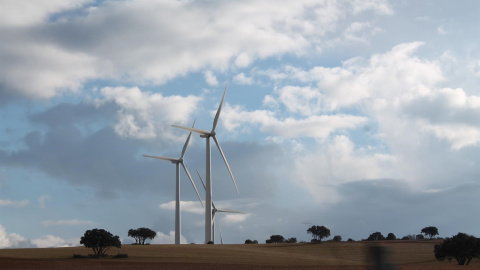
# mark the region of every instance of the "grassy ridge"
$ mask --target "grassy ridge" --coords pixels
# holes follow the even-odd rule
[[[72,254],[90,254],[92,250],[81,247],[41,249],[8,249],[0,250],[0,269],[15,269],[15,265],[25,269],[43,268],[48,269],[60,269],[64,267],[79,269],[129,269],[133,268],[152,269],[162,266],[162,269],[296,269],[365,269],[369,262],[369,247],[374,244],[367,242],[346,242],[336,243],[331,242],[318,244],[296,244],[208,245],[150,245],[146,246],[130,245],[125,245],[120,249],[112,248],[107,254],[128,253],[129,258],[123,259],[73,259]],[[397,269],[450,269],[456,266],[454,262],[439,262],[435,260],[433,253],[434,241],[387,241],[374,243],[384,246],[390,250],[390,257],[393,263],[397,265]],[[473,260],[469,269],[480,269],[480,260]]]

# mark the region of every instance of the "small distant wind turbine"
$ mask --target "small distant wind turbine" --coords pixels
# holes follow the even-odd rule
[[[223,238],[220,224],[218,224],[220,234],[221,244],[223,244]]]
[[[158,156],[142,155],[145,157],[169,161],[176,164],[176,194],[175,217],[175,244],[180,244],[181,231],[180,200],[180,163],[185,171],[193,186],[203,208],[203,203],[201,199],[197,189],[190,174],[188,170],[184,164],[184,160],[183,159],[185,155],[192,133],[191,131],[184,145],[180,158],[176,159],[177,158],[163,157]],[[193,128],[195,124],[195,120],[192,126]]]
[[[215,217],[217,212],[232,213],[242,214],[246,214],[246,213],[234,210],[226,209],[218,209],[216,208],[214,203],[212,199],[212,240],[214,243],[215,235]],[[200,174],[197,169],[197,173],[205,189],[206,189],[205,183],[204,182]],[[221,231],[220,224],[218,224],[220,230],[221,244],[223,244],[223,239]]]
[[[200,138],[201,137],[206,139],[206,197],[205,220],[205,243],[208,243],[209,241],[213,241],[212,232],[212,190],[211,163],[211,155],[210,138],[214,138],[213,139],[225,163],[234,184],[236,189],[237,193],[239,193],[237,185],[235,181],[231,170],[229,166],[226,158],[217,140],[215,131],[220,115],[221,110],[224,100],[227,89],[227,85],[226,84],[222,99],[214,119],[213,126],[212,130],[210,131],[173,125],[171,126],[183,129],[200,134]]]

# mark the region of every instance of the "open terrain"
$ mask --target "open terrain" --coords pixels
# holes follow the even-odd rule
[[[73,253],[86,255],[92,253],[91,249],[81,247],[33,249],[6,249],[0,250],[0,269],[145,269],[371,269],[369,251],[372,245],[379,245],[388,248],[390,260],[396,265],[396,269],[458,269],[456,262],[440,262],[435,260],[432,250],[437,241],[386,241],[373,243],[369,242],[332,242],[317,244],[301,243],[297,244],[205,245],[149,245],[143,246],[125,245],[120,249],[112,248],[107,254],[127,253],[130,257],[121,259],[108,258],[104,259],[76,259],[72,258]],[[480,260],[474,259],[468,269],[480,269]]]

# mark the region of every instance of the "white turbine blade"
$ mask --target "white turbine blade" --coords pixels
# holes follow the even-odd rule
[[[181,159],[183,159],[187,149],[189,143],[190,137],[191,139],[192,132],[190,132],[183,148],[181,156],[180,160]],[[194,128],[196,120],[195,118],[193,125],[192,124],[192,128]]]
[[[203,185],[205,190],[206,190],[206,186],[203,180],[203,179],[197,169],[197,173],[202,183],[202,185]]]
[[[148,155],[144,155],[142,156],[156,159],[171,161],[174,162],[180,161],[178,159],[174,158],[167,157],[155,156]]]
[[[246,213],[234,210],[226,209],[219,209],[215,210],[218,212],[233,213],[242,214],[246,214]]]
[[[223,159],[226,165],[231,177],[236,189],[237,193],[238,195],[239,193],[239,191],[236,182],[235,182],[233,174],[230,168],[226,158],[215,136],[212,136],[212,137],[214,140]]]
[[[193,128],[186,127],[175,125],[171,125],[171,126],[182,129],[193,132],[197,133],[201,135],[209,135],[212,133],[210,132],[205,130]]]
[[[212,207],[215,211],[216,213],[217,209],[218,208],[216,208],[214,203],[212,200]]]
[[[183,163],[184,162],[181,162],[182,166],[184,169],[193,186],[198,197],[200,202],[201,202],[202,206],[203,207],[204,207],[203,203],[197,189],[189,172],[186,167]]]
[[[218,224],[220,234],[221,244],[223,244],[223,238],[220,224]]]
[[[227,89],[227,84],[226,84],[224,92],[219,107],[217,111],[214,119],[213,126],[211,133],[213,133],[215,131],[220,115],[224,100]]]

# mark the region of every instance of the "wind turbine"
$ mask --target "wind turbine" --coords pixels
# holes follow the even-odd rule
[[[176,159],[177,158],[163,157],[159,156],[143,155],[145,157],[169,161],[176,164],[176,193],[175,216],[175,244],[180,244],[181,230],[180,202],[180,163],[185,171],[192,184],[199,199],[203,208],[203,203],[201,199],[197,189],[190,174],[188,170],[184,164],[184,160],[183,159],[185,155],[192,133],[191,131],[184,145],[180,158]],[[192,126],[192,129],[195,124],[195,120]]]
[[[212,199],[212,240],[214,243],[215,235],[215,216],[217,212],[233,213],[244,214],[246,213],[238,211],[227,209],[218,209],[216,208],[214,203]],[[204,182],[200,174],[197,169],[197,173],[205,189],[206,189],[206,187]],[[220,232],[221,244],[223,244],[223,239],[220,224],[218,224],[218,225]]]
[[[239,193],[237,185],[235,181],[232,173],[225,156],[216,138],[215,128],[216,128],[227,89],[227,84],[226,86],[219,107],[214,118],[212,130],[208,131],[200,129],[184,127],[175,125],[171,126],[183,129],[200,134],[200,138],[201,137],[206,139],[206,196],[205,219],[205,243],[208,243],[209,241],[213,241],[212,232],[212,188],[211,165],[211,155],[210,138],[214,138],[213,139],[225,163],[234,184],[236,189],[237,193]]]

